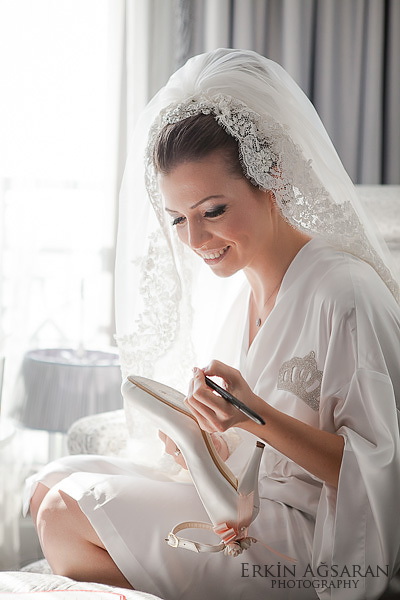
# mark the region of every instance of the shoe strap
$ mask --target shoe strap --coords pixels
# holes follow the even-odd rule
[[[233,556],[237,556],[250,547],[252,543],[259,543],[271,552],[284,560],[294,563],[296,564],[297,560],[278,551],[255,538],[251,537],[247,537],[237,540],[237,536],[228,537],[233,530],[227,528],[225,523],[218,526],[214,526],[209,523],[194,521],[187,521],[179,524],[174,527],[165,540],[171,546],[175,548],[182,548],[193,551],[197,553],[208,552],[219,552],[224,551],[226,555]],[[225,543],[223,540],[219,545],[214,545],[197,542],[176,536],[178,533],[186,529],[199,529],[211,531],[220,535],[225,535]]]
[[[180,537],[176,535],[184,529],[200,529],[214,532],[213,526],[209,523],[194,521],[185,521],[175,526],[169,534],[166,540],[169,545],[175,548],[182,548],[193,551],[198,553],[203,552],[219,552],[224,550],[226,546],[223,542],[217,545],[214,545],[197,542]]]

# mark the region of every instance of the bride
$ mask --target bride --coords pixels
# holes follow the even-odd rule
[[[388,256],[361,209],[355,191],[313,107],[283,68],[251,51],[219,50],[192,58],[151,101],[137,126],[122,188],[117,267],[117,336],[124,375],[139,374],[182,387],[182,381],[190,381],[185,403],[203,430],[211,433],[218,453],[239,478],[257,439],[266,443],[259,474],[260,511],[249,532],[257,541],[235,560],[224,553],[193,553],[169,547],[163,539],[176,521],[210,520],[193,485],[166,471],[138,464],[137,458],[69,457],[52,463],[28,481],[27,496],[45,556],[56,574],[139,589],[168,599],[279,598],[378,598],[400,565],[400,520],[397,506],[400,495],[399,433],[397,407],[400,397],[400,367],[397,359],[400,340],[399,290]],[[265,425],[255,423],[218,396],[206,384],[205,376],[219,377],[228,390],[264,418]],[[161,432],[167,453],[185,469],[184,450]],[[193,346],[200,340],[217,342],[200,357],[209,363],[200,369]],[[138,418],[126,405],[129,426]],[[281,556],[295,558],[294,565]]]

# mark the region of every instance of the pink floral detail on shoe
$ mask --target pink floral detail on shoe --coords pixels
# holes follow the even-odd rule
[[[218,535],[225,544],[235,541],[238,537],[238,533],[236,530],[225,523],[221,523],[213,527],[214,532]]]
[[[259,543],[275,555],[284,560],[296,563],[296,559],[288,556],[278,551],[253,537],[247,537],[247,528],[241,529],[239,539],[239,534],[234,528],[227,525],[227,523],[222,523],[213,527],[213,531],[221,538],[221,541],[225,544],[224,555],[236,557],[241,554],[250,547],[252,543]]]
[[[213,527],[214,532],[219,536],[225,545],[224,554],[226,555],[235,557],[241,554],[242,552],[250,547],[252,543],[257,541],[255,538],[247,537],[247,528],[243,528],[240,532],[240,540],[239,537],[239,532],[225,523],[221,523]]]

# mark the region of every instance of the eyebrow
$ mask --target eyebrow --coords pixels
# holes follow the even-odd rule
[[[219,195],[211,195],[207,197],[206,197],[194,204],[195,205],[190,206],[190,210],[192,210],[196,208],[205,202],[211,199],[216,198],[221,198],[225,197],[221,194]],[[170,213],[176,213],[177,215],[177,211],[174,211],[165,207],[165,211],[169,212]]]

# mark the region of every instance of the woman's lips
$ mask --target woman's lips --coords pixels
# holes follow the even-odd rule
[[[231,246],[227,246],[223,248],[218,250],[213,250],[206,253],[204,252],[200,254],[201,258],[208,264],[211,265],[216,264],[222,260],[225,256],[230,247]]]

